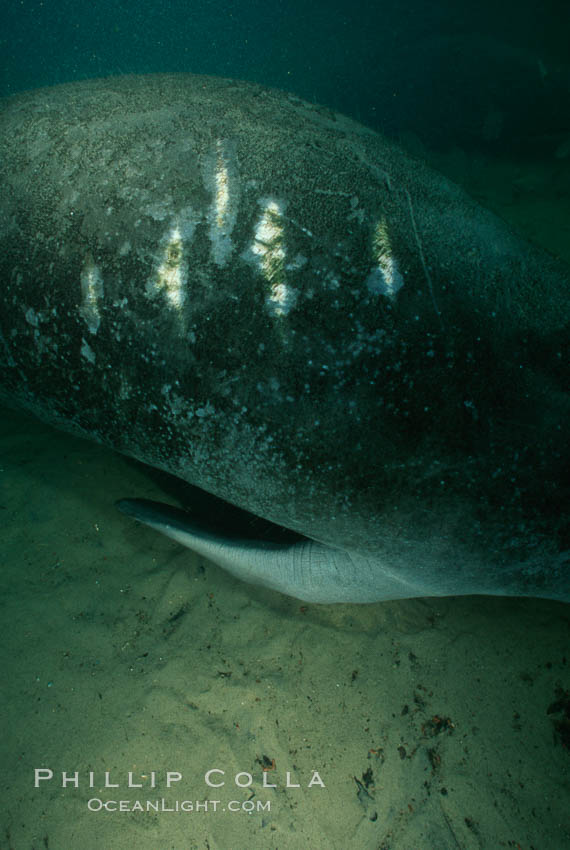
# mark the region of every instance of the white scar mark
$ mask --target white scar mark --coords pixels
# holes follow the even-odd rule
[[[393,252],[386,220],[383,216],[376,225],[373,238],[373,253],[377,265],[371,271],[366,280],[367,289],[373,294],[380,294],[393,299],[404,284],[404,280]]]
[[[157,271],[156,287],[164,292],[171,305],[179,310],[185,299],[186,270],[183,261],[183,242],[180,230],[177,226],[172,228],[168,236],[164,250],[162,262]]]
[[[286,268],[285,263],[286,257],[283,220],[284,206],[282,202],[273,199],[269,199],[262,202],[263,206],[263,212],[256,226],[251,252],[257,258],[257,262],[263,275],[270,285],[270,293],[265,301],[269,309],[275,316],[286,316],[295,305],[297,298],[297,294],[286,282]]]
[[[161,252],[156,270],[151,278],[147,283],[146,292],[152,298],[162,293],[177,312],[181,310],[187,298],[188,269],[187,256],[188,246],[192,239],[195,230],[197,219],[191,208],[187,207],[176,215],[169,230],[165,233],[161,241]]]
[[[96,334],[99,328],[101,319],[100,312],[100,302],[104,296],[104,288],[102,275],[91,254],[87,254],[80,277],[81,285],[81,304],[79,312],[87,324],[90,334]]]
[[[212,258],[217,265],[222,266],[226,263],[234,248],[231,236],[237,217],[239,197],[239,182],[235,146],[231,141],[217,139],[215,151],[208,156],[204,166],[204,180],[213,197],[212,205],[208,216],[210,224],[209,232],[211,243]]]
[[[227,164],[224,158],[222,141],[218,140],[217,145],[217,155],[215,179],[216,187],[215,201],[216,219],[216,225],[220,230],[226,226],[229,207],[230,194],[229,189],[229,174]]]

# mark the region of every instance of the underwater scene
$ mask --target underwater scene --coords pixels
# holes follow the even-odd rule
[[[543,2],[286,2],[22,2],[3,8],[0,47],[0,511],[2,791],[0,850],[499,850],[560,850],[570,846],[570,47],[570,6],[558,0]]]

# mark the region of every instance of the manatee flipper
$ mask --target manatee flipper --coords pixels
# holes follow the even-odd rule
[[[185,511],[167,504],[143,499],[122,499],[115,504],[121,512],[175,540],[182,545],[202,555],[244,581],[265,586],[308,602],[326,603],[343,602],[368,602],[400,598],[402,594],[402,581],[385,572],[381,580],[368,559],[308,539],[292,543],[277,543],[260,540],[249,540],[214,534],[203,527]],[[407,596],[422,595],[422,590],[407,589]]]

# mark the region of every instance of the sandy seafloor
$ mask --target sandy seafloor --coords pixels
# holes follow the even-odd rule
[[[68,437],[20,413],[2,410],[0,414],[0,547],[2,683],[2,767],[0,847],[4,850],[305,850],[460,850],[506,848],[561,850],[570,846],[570,749],[563,747],[561,695],[570,687],[570,606],[550,601],[474,597],[404,601],[369,605],[313,606],[242,583],[169,540],[119,514],[112,503],[125,495],[168,500],[144,469],[99,446]],[[492,166],[494,207],[512,206],[513,217],[554,250],[570,244],[569,211],[555,208],[561,168],[567,179],[568,166],[554,163],[548,170]],[[89,801],[163,801],[168,809],[185,800],[201,806],[194,812],[89,811]],[[225,770],[225,787],[209,788],[203,780],[206,770]],[[34,788],[34,768],[52,769],[55,778]],[[62,787],[62,771],[79,773],[79,788]],[[234,776],[242,772],[253,775],[251,788],[235,787]],[[165,783],[166,771],[181,772],[183,779],[168,790]],[[446,167],[465,171],[465,159],[459,151]],[[326,787],[306,787],[317,770]],[[128,772],[146,788],[128,789]],[[119,788],[104,788],[106,770]],[[479,185],[477,164],[471,163],[473,185]],[[156,788],[149,788],[151,772],[156,771]],[[263,774],[276,788],[263,788]]]

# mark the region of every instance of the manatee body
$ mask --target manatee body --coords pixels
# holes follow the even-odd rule
[[[427,595],[483,593],[570,598],[568,555],[568,329],[570,290],[568,267],[523,240],[454,185],[369,130],[337,114],[254,84],[190,75],[163,75],[87,81],[18,95],[3,102],[1,123],[0,396],[54,424],[122,451],[305,536],[300,542],[280,544],[222,539],[170,507],[134,500],[120,504],[124,511],[210,556],[237,575],[313,601],[369,601]]]

